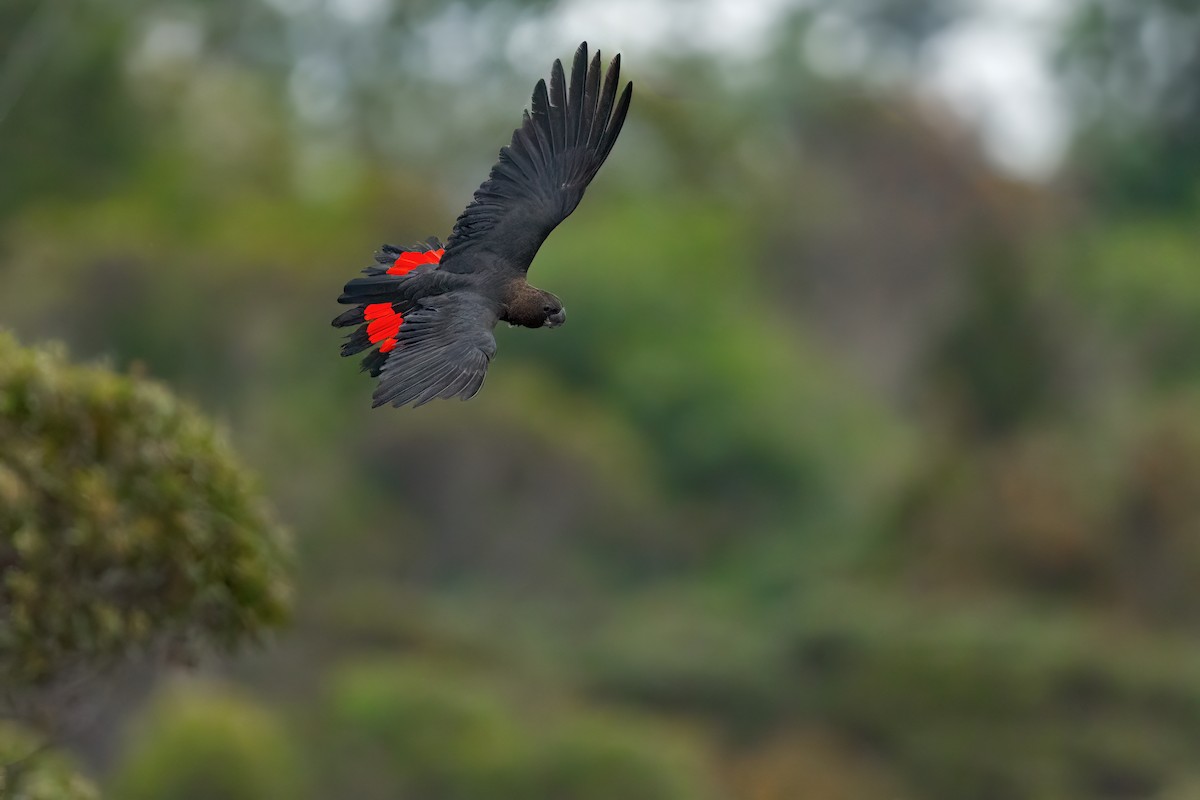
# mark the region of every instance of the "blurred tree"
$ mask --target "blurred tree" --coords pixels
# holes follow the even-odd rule
[[[1080,120],[1079,156],[1088,181],[1103,192],[1103,197],[1129,211],[1138,207],[1162,210],[1194,207],[1200,198],[1200,120],[1200,32],[1200,6],[1189,0],[1144,0],[1135,4],[1119,0],[1090,0],[1078,7],[1060,56],[1065,86],[1071,92]]]
[[[962,267],[967,274],[967,295],[963,310],[932,347],[924,383],[934,398],[938,427],[985,439],[1006,436],[1053,408],[1056,398],[1055,377],[1060,374],[1060,358],[1051,335],[1048,314],[1041,314],[1031,295],[1023,261],[1002,244],[996,244]]]
[[[1075,236],[1058,240],[1045,263],[1055,271],[1064,291],[1069,291],[1087,309],[1103,336],[1105,366],[1120,380],[1120,372],[1132,372],[1159,390],[1188,389],[1200,380],[1200,298],[1200,262],[1196,223],[1191,215],[1148,217],[1139,212],[1099,218]]]
[[[53,681],[84,665],[95,667],[160,642],[190,650],[204,641],[231,646],[280,623],[288,605],[281,532],[265,511],[252,482],[210,423],[158,386],[96,368],[72,366],[55,350],[24,350],[6,334],[0,338],[0,588],[0,673],[8,684],[35,685]]]
[[[956,0],[820,0],[815,3],[794,3],[798,14],[815,13],[817,26],[828,25],[833,19],[843,32],[849,30],[866,39],[868,45],[862,54],[866,59],[863,67],[876,67],[892,72],[906,63],[910,68],[914,65],[921,46],[969,12]],[[818,27],[818,31],[828,34],[831,29]]]
[[[114,187],[115,182],[136,158],[147,129],[139,124],[140,118],[125,84],[123,70],[133,31],[126,17],[108,4],[91,2],[40,3],[35,0],[10,0],[0,5],[0,175],[0,220],[26,204],[43,198],[91,196]]]
[[[11,0],[0,6],[0,175],[0,220],[43,201],[67,202],[115,193],[149,170],[170,178],[179,164],[161,163],[161,156],[191,139],[208,147],[193,158],[218,161],[231,142],[204,140],[207,133],[238,135],[246,119],[224,107],[215,113],[207,107],[187,121],[200,127],[199,135],[184,124],[176,135],[161,135],[170,122],[215,101],[213,95],[249,95],[262,86],[268,104],[282,106],[295,124],[285,156],[300,165],[328,162],[331,150],[377,158],[397,152],[398,143],[434,150],[464,140],[452,131],[462,127],[468,139],[476,134],[472,126],[441,126],[442,136],[411,129],[411,136],[397,134],[412,127],[410,111],[445,93],[446,74],[430,64],[446,65],[446,53],[481,62],[480,72],[501,83],[513,74],[504,46],[475,46],[485,37],[495,44],[494,27],[509,28],[521,14],[550,5],[552,0],[494,3],[473,0],[448,7],[439,2],[293,3],[269,0],[246,2],[187,0],[160,5],[142,0],[38,2],[34,0]],[[444,107],[443,114],[479,117],[481,108]],[[510,102],[488,101],[488,107],[513,114]]]
[[[1142,416],[1126,430],[1094,425],[1081,435],[1069,436],[1060,431],[1028,431],[988,443],[987,448],[963,447],[939,465],[932,461],[904,494],[895,527],[904,546],[904,570],[925,587],[980,594],[999,591],[1083,609],[1111,608],[1149,627],[1187,627],[1195,624],[1200,603],[1200,551],[1193,534],[1200,529],[1200,500],[1193,488],[1200,483],[1200,427],[1195,418],[1194,394],[1187,399],[1141,405]]]
[[[29,717],[53,731],[75,709],[92,679],[132,656],[167,652],[176,658],[190,656],[206,645],[230,648],[280,624],[289,606],[282,532],[265,510],[251,480],[211,424],[159,386],[94,367],[72,367],[56,349],[26,350],[7,334],[0,334],[0,683],[12,714]]]

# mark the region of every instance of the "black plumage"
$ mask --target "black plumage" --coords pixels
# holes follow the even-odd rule
[[[601,70],[599,51],[588,64],[586,42],[576,52],[572,69],[571,91],[567,97],[562,62],[554,61],[549,92],[543,79],[534,88],[531,104],[509,145],[501,149],[498,162],[454,225],[442,269],[467,272],[477,268],[475,261],[460,257],[482,251],[502,256],[507,266],[525,271],[548,234],[577,207],[586,188],[610,152],[623,125],[632,94],[632,84],[628,84],[618,101],[615,96],[620,74],[620,55],[616,56],[609,67],[603,91],[583,93],[584,82],[598,86]]]
[[[626,84],[619,96],[620,56],[615,57],[602,77],[600,52],[589,58],[586,41],[575,52],[569,84],[560,61],[553,62],[549,86],[539,79],[520,126],[456,223],[445,247],[435,238],[407,249],[384,245],[364,277],[348,282],[338,302],[355,306],[332,320],[336,327],[357,326],[342,347],[343,356],[372,349],[363,360],[363,369],[380,378],[373,405],[419,405],[436,398],[470,398],[479,390],[496,347],[492,331],[499,321],[530,327],[556,327],[566,321],[561,301],[551,293],[530,286],[524,277],[539,247],[553,229],[577,207],[587,187],[613,148],[629,109],[633,84]]]

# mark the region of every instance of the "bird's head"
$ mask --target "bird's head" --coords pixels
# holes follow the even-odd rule
[[[565,314],[561,300],[552,293],[524,284],[514,290],[502,310],[501,319],[511,324],[530,328],[557,327],[565,323]]]
[[[542,307],[543,320],[542,326],[549,328],[555,328],[560,326],[565,323],[565,311],[561,300],[557,297],[549,292],[545,292]]]

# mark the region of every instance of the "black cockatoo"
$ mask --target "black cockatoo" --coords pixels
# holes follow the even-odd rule
[[[624,122],[631,101],[632,83],[627,83],[618,98],[620,55],[615,56],[603,77],[599,51],[589,61],[586,41],[576,49],[568,85],[560,60],[554,61],[549,84],[539,79],[532,96],[531,106],[488,176],[457,220],[444,247],[435,237],[408,249],[385,245],[365,275],[348,282],[338,302],[355,306],[332,320],[335,327],[357,326],[341,349],[343,357],[369,350],[362,368],[379,378],[372,405],[418,406],[436,398],[470,398],[478,392],[497,346],[492,331],[499,321],[527,327],[557,327],[565,321],[563,305],[556,295],[529,285],[525,275],[542,242],[578,205],[587,187],[611,151]]]

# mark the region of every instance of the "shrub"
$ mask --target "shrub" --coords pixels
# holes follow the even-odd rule
[[[211,423],[158,385],[98,368],[70,365],[58,349],[23,349],[11,337],[0,332],[0,686],[43,686],[85,668],[92,671],[155,645],[187,653],[203,641],[229,647],[282,622],[288,605],[282,534],[265,510],[251,479]]]
[[[211,687],[185,686],[171,688],[158,699],[141,722],[106,794],[112,800],[291,800],[300,798],[300,770],[289,739],[280,723],[264,711]]]

